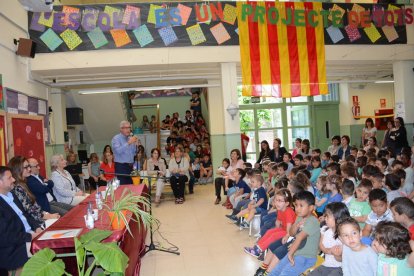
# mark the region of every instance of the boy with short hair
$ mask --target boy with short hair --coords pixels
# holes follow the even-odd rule
[[[350,150],[350,155],[354,156],[355,160],[357,158],[358,152],[358,148],[354,147],[353,146]]]
[[[344,179],[342,183],[342,194],[343,198],[342,203],[343,203],[349,208],[350,203],[351,201],[354,197],[355,187],[354,183],[350,180],[348,179]]]
[[[261,175],[255,175],[251,177],[251,187],[253,190],[253,196],[247,207],[239,212],[236,216],[239,220],[244,215],[248,214],[248,217],[242,222],[240,226],[244,228],[250,228],[250,222],[254,217],[255,213],[260,214],[266,210],[267,210],[267,200],[268,202],[266,191],[263,186],[264,180]]]
[[[393,214],[394,220],[394,221],[399,223],[403,225],[410,232],[411,240],[414,240],[414,202],[409,199],[405,197],[400,197],[393,200],[390,205],[391,210]]]
[[[268,276],[289,275],[299,275],[311,267],[315,265],[318,252],[319,252],[320,232],[319,221],[313,214],[315,207],[315,197],[311,192],[303,191],[295,195],[295,210],[297,217],[296,221],[291,227],[289,232],[290,236],[294,236],[295,238],[290,247],[288,253],[268,275]]]
[[[312,157],[316,157],[316,156],[320,157],[321,153],[321,150],[318,148],[314,149],[312,151]]]
[[[294,158],[294,166],[297,167],[301,166],[302,165],[303,157],[301,154],[297,154]]]
[[[206,154],[207,155],[204,155],[202,160],[200,163],[200,178],[199,180],[200,184],[205,184],[211,182],[212,182],[212,176],[213,172],[212,163],[210,159],[210,155]]]
[[[293,167],[292,159],[292,155],[288,152],[283,155],[283,162],[285,162],[288,166],[286,170],[286,175],[289,175],[290,172]]]
[[[366,179],[362,179],[360,184],[359,185],[356,189],[356,193],[357,197],[352,199],[349,205],[349,210],[351,217],[352,217],[356,220],[357,220],[361,228],[365,227],[365,222],[367,219],[368,214],[371,212],[371,208],[367,200],[370,192],[371,192],[372,188],[372,183],[370,180]]]
[[[375,230],[375,228],[380,221],[393,221],[392,211],[388,208],[387,196],[386,192],[381,189],[373,189],[369,194],[369,203],[372,210],[368,215],[365,225],[362,231],[362,237],[363,235],[362,241],[364,244],[371,245],[373,238],[372,234]]]

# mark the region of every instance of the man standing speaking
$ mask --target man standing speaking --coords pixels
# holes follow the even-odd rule
[[[112,149],[114,154],[115,168],[115,174],[121,174],[130,175],[132,171],[133,162],[137,151],[138,139],[136,136],[131,136],[131,124],[127,121],[122,121],[120,124],[120,133],[114,136],[112,140]],[[130,176],[117,175],[117,177],[120,181],[120,184],[132,184],[132,180]]]

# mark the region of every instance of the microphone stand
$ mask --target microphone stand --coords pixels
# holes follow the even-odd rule
[[[139,176],[142,178],[147,178],[148,180],[148,186],[147,186],[149,193],[148,192],[149,209],[149,213],[152,217],[152,209],[151,188],[151,179],[156,179],[156,181],[160,179],[164,179],[165,180],[170,178],[168,177],[164,177],[156,176],[158,177],[149,176],[145,176],[126,174],[119,174],[107,172],[101,170],[102,173],[107,174],[111,174],[117,176],[117,175],[124,176],[134,177],[135,176]],[[149,245],[145,245],[145,250],[142,255],[143,256],[144,256],[151,251],[159,251],[173,254],[178,255],[180,255],[180,252],[174,251],[173,251],[159,247],[158,247],[154,244],[153,235],[153,227],[151,223],[150,228],[150,243]]]
[[[150,228],[150,244],[145,246],[146,248],[142,255],[143,256],[144,256],[151,251],[159,251],[173,254],[178,255],[180,255],[180,252],[173,251],[159,247],[158,247],[154,244],[153,237],[153,228],[151,223]],[[157,182],[160,179],[169,179],[166,177],[162,177],[156,176],[158,177],[146,176],[141,176],[141,178],[147,178],[148,180],[148,187],[147,187],[149,191],[148,195],[149,203],[149,212],[152,217],[152,209],[151,190],[151,179],[156,179]]]

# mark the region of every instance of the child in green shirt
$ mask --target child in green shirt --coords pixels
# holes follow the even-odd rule
[[[349,210],[350,214],[359,224],[361,229],[363,229],[369,213],[372,211],[367,199],[372,189],[372,182],[368,179],[364,178],[356,189],[357,198],[352,199],[349,205]]]

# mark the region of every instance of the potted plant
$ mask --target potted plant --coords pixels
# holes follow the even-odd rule
[[[104,275],[115,274],[123,275],[128,264],[129,258],[119,247],[116,242],[104,243],[102,241],[111,235],[112,231],[104,230],[94,229],[89,232],[79,237],[79,239],[75,236],[75,251],[79,276],[90,276],[96,266],[100,266],[104,271]],[[60,259],[54,260],[56,256],[55,252],[48,248],[44,248],[33,255],[23,267],[22,276],[47,275],[54,275],[58,276],[63,275],[71,275],[65,271],[65,263]],[[95,258],[86,270],[86,260],[88,254],[92,254]]]
[[[141,172],[137,170],[133,170],[131,173],[131,175],[132,181],[134,185],[139,185],[141,180],[140,173]]]
[[[103,206],[106,210],[111,220],[112,228],[116,230],[117,229],[121,229],[125,226],[129,233],[132,235],[130,228],[128,224],[128,215],[131,215],[131,220],[138,222],[141,218],[145,228],[146,227],[157,221],[146,211],[149,210],[149,200],[145,196],[133,194],[129,189],[124,189],[120,198],[118,199],[115,198],[115,194],[113,190],[112,185],[109,185],[109,189],[106,194]],[[108,201],[108,193],[110,199]]]

